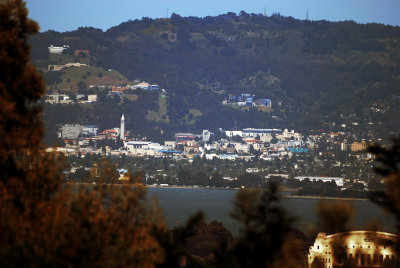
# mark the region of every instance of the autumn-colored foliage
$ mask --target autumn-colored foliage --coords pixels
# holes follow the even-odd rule
[[[37,23],[27,18],[28,12],[22,0],[0,0],[0,241],[0,267],[175,267],[179,266],[202,267],[304,267],[304,246],[291,227],[292,219],[280,205],[276,185],[264,191],[238,191],[232,215],[242,226],[239,236],[234,240],[226,230],[218,223],[205,224],[202,213],[195,214],[183,227],[167,230],[158,205],[148,206],[146,198],[146,190],[140,182],[140,174],[127,174],[126,184],[119,184],[115,167],[105,158],[91,169],[91,185],[62,184],[62,157],[58,154],[45,152],[42,140],[44,131],[39,102],[44,93],[44,82],[30,62],[28,36],[38,31]],[[377,193],[374,200],[396,215],[398,226],[400,230],[399,168],[400,140],[396,140],[391,150],[376,146],[371,149],[382,165],[378,171],[386,177],[387,193]],[[343,232],[353,211],[348,206],[321,204],[318,208],[322,228],[327,232]]]
[[[322,201],[317,204],[316,209],[316,213],[319,220],[318,224],[319,228],[319,231],[331,234],[344,232],[350,230],[350,224],[352,219],[354,215],[354,209],[352,205],[348,203],[344,202],[328,202]]]
[[[165,259],[164,252],[153,234],[156,231],[160,232],[166,228],[160,216],[146,207],[145,190],[141,184],[125,185],[104,185],[107,176],[116,171],[106,160],[99,164],[100,172],[95,176],[97,185],[72,186],[62,185],[62,161],[57,154],[47,153],[43,150],[42,141],[44,131],[39,102],[44,93],[44,82],[30,62],[28,35],[38,32],[38,24],[27,18],[28,12],[22,0],[1,0],[0,5],[0,136],[0,143],[0,267],[7,267],[81,267],[116,267],[154,267]],[[108,179],[115,180],[115,174]],[[135,177],[129,180],[135,182]]]

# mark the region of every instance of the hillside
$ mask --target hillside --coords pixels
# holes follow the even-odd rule
[[[125,84],[130,83],[128,79],[117,71],[113,70],[105,70],[99,67],[94,67],[86,66],[84,67],[73,67],[65,68],[59,71],[43,71],[44,78],[49,89],[56,89],[76,91],[80,89],[85,89],[91,85],[112,85]]]
[[[109,121],[101,119],[101,114],[95,117],[111,125],[114,119],[118,122],[119,115],[116,111],[128,114],[131,124],[128,128],[143,131],[143,135],[151,136],[154,129],[162,129],[165,137],[176,131],[200,131],[204,129],[252,127],[286,127],[308,132],[320,129],[337,130],[339,126],[357,121],[359,127],[350,130],[382,137],[391,132],[398,132],[399,108],[400,103],[393,96],[400,95],[400,28],[376,24],[357,24],[351,21],[333,23],[326,21],[302,21],[276,14],[269,17],[242,12],[238,15],[229,13],[215,17],[181,17],[173,13],[170,19],[144,19],[125,22],[104,32],[93,28],[80,28],[74,32],[59,33],[50,31],[33,36],[30,41],[33,47],[33,59],[37,67],[46,68],[51,62],[46,48],[50,45],[70,45],[69,54],[78,49],[90,50],[90,66],[116,70],[131,81],[136,79],[154,82],[167,90],[166,100],[160,100],[158,95],[147,99],[140,97],[130,106],[119,104],[119,108],[108,112]],[[272,110],[242,109],[222,105],[222,101],[231,94],[251,93],[260,98],[272,99]],[[133,106],[138,106],[146,111],[138,113]],[[63,113],[63,108],[59,107],[55,113]],[[149,125],[139,128],[137,123]],[[98,114],[95,106],[92,113]],[[53,123],[62,119],[54,119]]]

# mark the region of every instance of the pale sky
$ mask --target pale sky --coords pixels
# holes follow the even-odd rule
[[[183,16],[194,16],[199,17],[214,16],[231,12],[238,13],[243,10],[248,13],[262,14],[265,6],[268,16],[275,12],[285,16],[291,16],[298,19],[305,19],[308,8],[310,20],[325,20],[334,21],[353,20],[359,23],[366,23],[373,22],[400,26],[400,0],[262,0],[203,0],[199,1],[189,0],[62,0],[26,0],[29,11],[29,17],[39,22],[42,31],[53,30],[62,32],[74,30],[82,26],[94,27],[106,30],[128,20],[140,19],[143,17],[162,18],[167,16],[167,8],[169,17],[173,12]]]

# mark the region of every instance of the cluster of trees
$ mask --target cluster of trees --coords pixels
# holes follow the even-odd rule
[[[189,238],[195,235],[196,225],[198,232],[205,228],[212,234],[213,226],[204,228],[201,214],[196,215],[184,226],[170,232],[166,228],[156,204],[150,210],[145,204],[145,190],[136,177],[131,179],[135,182],[134,186],[111,186],[103,183],[115,175],[115,168],[105,163],[93,171],[98,179],[97,186],[78,186],[70,187],[62,183],[61,161],[58,154],[45,152],[42,142],[43,132],[43,125],[40,114],[41,110],[37,103],[44,93],[44,86],[42,80],[30,62],[27,36],[38,31],[38,25],[27,17],[27,10],[23,1],[0,1],[0,12],[2,19],[0,26],[2,52],[0,57],[1,69],[0,86],[1,118],[0,131],[3,136],[0,145],[0,240],[0,266],[9,267],[73,267],[97,266],[102,267],[120,267],[124,266],[147,267],[203,266],[188,248]],[[272,205],[277,191],[271,189],[266,196],[265,200],[257,199],[255,194],[242,193],[244,200],[254,199],[251,206]],[[278,248],[266,258],[260,254],[253,261],[259,263],[272,263],[280,257]],[[239,202],[235,216],[245,222],[247,217],[241,210],[247,211],[252,208],[242,207]],[[279,245],[289,229],[286,227],[273,234]],[[276,226],[277,222],[285,219],[285,213],[276,213],[277,217],[271,217],[271,226]],[[216,257],[211,259],[217,267],[224,263],[225,258]],[[220,252],[228,254],[237,247],[231,244],[228,249]],[[240,249],[247,248],[250,253],[253,248],[242,243]],[[263,234],[264,229],[255,231]],[[244,255],[238,262],[248,257]],[[243,239],[247,239],[244,232]]]
[[[86,267],[90,266],[105,267],[174,267],[178,266],[205,267],[304,267],[304,246],[292,226],[292,219],[280,205],[276,186],[272,185],[264,191],[240,191],[237,196],[232,216],[241,223],[242,228],[234,243],[227,233],[217,224],[204,225],[202,213],[196,214],[183,226],[170,231],[166,228],[156,203],[149,209],[145,204],[145,190],[137,178],[132,177],[133,186],[113,186],[105,184],[105,180],[113,176],[114,168],[106,164],[100,166],[95,175],[99,180],[96,186],[69,186],[62,183],[62,166],[58,154],[45,152],[42,145],[43,125],[40,114],[41,110],[37,105],[44,92],[43,82],[30,62],[27,36],[38,31],[38,25],[27,18],[27,10],[22,0],[0,1],[0,12],[2,19],[0,23],[0,46],[2,50],[0,55],[0,130],[2,137],[0,147],[0,267]],[[387,178],[388,191],[374,195],[376,200],[397,216],[398,231],[400,227],[399,190],[400,172],[398,168],[400,138],[392,148],[372,147],[371,151],[377,155],[380,165],[378,171]],[[347,229],[347,224],[351,215],[351,210],[335,204],[318,207],[318,212],[321,217],[321,225],[326,232],[339,232]],[[213,245],[202,240],[203,245],[215,247],[212,253],[201,251],[197,254],[210,257],[201,259],[195,256],[190,248],[195,248],[203,233],[209,238],[221,241]]]
[[[312,161],[316,158],[311,153],[282,160],[266,161],[255,158],[251,161],[238,160],[234,161],[217,159],[209,160],[197,156],[192,161],[150,157],[129,157],[125,156],[112,158],[111,163],[121,168],[130,170],[132,174],[143,173],[143,182],[148,185],[157,184],[162,184],[192,186],[194,185],[207,187],[238,188],[243,186],[247,188],[263,188],[272,183],[295,190],[294,195],[360,198],[368,198],[368,191],[382,190],[383,186],[380,177],[371,171],[371,163],[357,162],[355,158],[337,158],[343,163],[352,163],[351,167],[331,167],[337,160],[327,161],[320,167]],[[88,154],[83,157],[68,156],[66,163],[66,167],[81,167],[73,173],[66,175],[66,181],[81,182],[95,182],[89,171],[85,171],[85,167],[89,168],[101,161],[102,156]],[[328,176],[337,176],[354,181],[345,185],[347,189],[341,190],[334,181],[329,182],[313,181],[307,179],[300,181],[293,178],[298,172],[306,174],[324,174]],[[267,175],[277,173],[277,169],[289,175],[289,180],[277,175],[272,175],[267,180]],[[244,171],[248,169],[256,169],[254,173]],[[361,177],[367,185],[356,180]],[[298,163],[297,169],[293,168],[293,163]],[[348,153],[342,155],[348,156]]]
[[[48,44],[63,45],[67,39],[72,51],[77,47],[91,50],[92,65],[115,69],[131,80],[140,79],[157,83],[167,90],[168,122],[156,122],[147,120],[145,124],[137,124],[149,110],[157,110],[153,103],[157,98],[140,98],[127,107],[124,112],[131,115],[128,127],[150,137],[155,126],[164,129],[164,133],[238,127],[287,127],[306,131],[320,126],[326,115],[333,116],[355,113],[362,117],[364,107],[393,95],[399,86],[398,73],[400,34],[398,27],[370,24],[361,25],[350,21],[336,23],[324,21],[303,21],[276,15],[267,17],[243,12],[237,15],[230,13],[215,17],[195,18],[173,14],[170,19],[143,19],[123,23],[104,32],[93,28],[82,28],[68,33],[46,32],[30,37],[35,65],[48,68]],[[261,98],[271,98],[275,106],[271,114],[255,110],[241,111],[220,105],[225,96],[222,92],[236,94],[247,92]],[[49,110],[46,115],[51,113],[57,116],[54,121],[46,116],[45,120],[51,125],[62,122],[67,107],[62,106]],[[189,109],[198,109],[203,113],[189,125],[184,118],[189,114]],[[99,107],[94,107],[92,113],[101,115],[101,120],[107,128],[113,127],[107,118],[109,113],[99,113]],[[47,75],[49,85],[58,82],[56,74]],[[87,122],[91,117],[81,115],[78,108],[75,117]],[[385,127],[389,119],[384,118],[380,127]],[[144,125],[153,126],[148,128],[140,127]],[[275,105],[282,100],[282,106]],[[277,121],[272,116],[282,119]]]

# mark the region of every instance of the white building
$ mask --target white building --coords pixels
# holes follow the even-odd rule
[[[160,145],[161,144],[151,142],[149,141],[129,141],[125,143],[125,146],[128,152],[134,155],[141,156],[139,155],[160,156],[164,154],[160,151],[167,151],[168,147]]]
[[[231,130],[233,131],[225,131],[225,135],[228,137],[230,137],[230,138],[234,136],[238,136],[242,137],[243,132],[241,131]]]
[[[67,124],[63,126],[61,130],[61,138],[66,139],[78,139],[78,138],[81,134],[83,129],[81,125],[77,125]]]
[[[89,94],[88,97],[88,102],[97,102],[98,98],[97,94]]]
[[[332,180],[335,181],[336,185],[342,187],[344,184],[344,179],[339,177],[321,177],[303,176],[297,176],[299,177],[294,177],[294,179],[301,181],[307,178],[311,181],[314,181],[331,182]]]
[[[249,149],[250,145],[246,143],[242,143],[237,142],[233,143],[235,150],[240,153],[248,153],[249,151]]]
[[[56,104],[66,104],[71,103],[73,102],[68,95],[64,94],[54,93],[56,94],[49,94],[44,96],[45,103]]]
[[[210,142],[209,141],[211,137],[214,133],[213,133],[208,130],[203,130],[202,133],[202,141],[206,142]]]
[[[165,146],[170,150],[174,150],[176,147],[176,141],[165,141]]]
[[[70,47],[67,45],[65,45],[61,47],[56,47],[52,45],[51,44],[49,48],[48,46],[49,52],[51,54],[62,54],[63,50],[67,49],[68,48]]]
[[[308,255],[308,263],[309,267],[314,267],[316,262],[321,267],[327,268],[340,267],[395,267],[396,260],[398,256],[396,256],[396,242],[398,242],[398,236],[386,232],[370,231],[350,231],[352,232],[347,232],[328,235],[325,233],[319,233],[312,247],[310,247]]]
[[[96,125],[83,125],[82,128],[82,135],[89,136],[97,136],[98,130],[99,132],[99,127]]]

